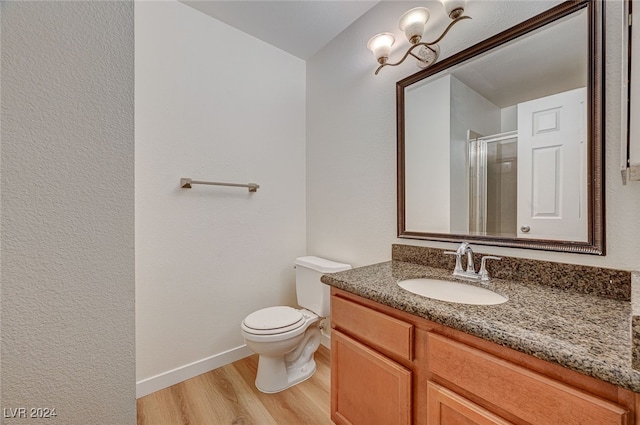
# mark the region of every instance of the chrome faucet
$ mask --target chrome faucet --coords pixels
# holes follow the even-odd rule
[[[456,252],[446,251],[444,254],[456,256],[456,262],[453,275],[469,279],[487,281],[490,279],[489,274],[486,268],[486,260],[491,259],[501,260],[501,257],[491,256],[486,256],[482,257],[480,271],[476,273],[473,257],[473,251],[469,243],[463,241]],[[466,270],[463,270],[462,265],[462,257],[466,254],[467,256],[467,263]]]
[[[473,258],[473,252],[471,246],[466,242],[462,242],[456,253],[461,256],[467,254],[467,262],[466,273],[475,274],[475,268]]]

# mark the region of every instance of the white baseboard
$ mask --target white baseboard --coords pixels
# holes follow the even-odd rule
[[[168,371],[149,378],[144,379],[136,383],[136,399],[152,393],[176,384],[183,381],[249,356],[254,353],[245,345],[234,348]]]

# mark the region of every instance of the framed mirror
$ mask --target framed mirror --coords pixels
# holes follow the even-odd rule
[[[473,241],[480,244],[605,255],[603,156],[603,20],[602,1],[568,1],[398,82],[396,86],[397,107],[398,237],[444,241]]]

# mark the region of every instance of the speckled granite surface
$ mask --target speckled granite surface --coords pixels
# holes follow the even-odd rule
[[[398,280],[420,277],[432,277],[452,281],[451,270],[398,261],[390,261],[323,276],[322,281],[330,285],[398,309],[563,366],[640,393],[640,372],[632,368],[632,337],[631,333],[632,303],[583,293],[547,285],[525,284],[510,280],[492,279],[490,288],[509,298],[505,304],[486,306],[465,305],[439,301],[416,295],[404,290],[397,285]]]
[[[632,275],[632,297],[631,301],[632,307],[631,331],[632,339],[632,365],[634,369],[640,370],[640,272],[634,272]]]
[[[509,280],[529,281],[544,285],[552,286],[605,297],[629,301],[631,296],[631,273],[627,271],[528,259],[502,256],[500,261],[487,261],[487,269],[492,277]],[[444,255],[442,249],[398,244],[393,244],[392,249],[392,260],[424,265],[447,270],[453,270],[455,265],[455,256]],[[481,257],[486,254],[474,253],[474,262],[477,271],[480,265]]]

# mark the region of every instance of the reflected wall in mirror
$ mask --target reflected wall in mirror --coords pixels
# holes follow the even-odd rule
[[[449,241],[470,240],[485,244],[604,255],[603,149],[602,116],[603,88],[603,22],[601,1],[568,1],[397,83],[398,157],[398,237]]]

